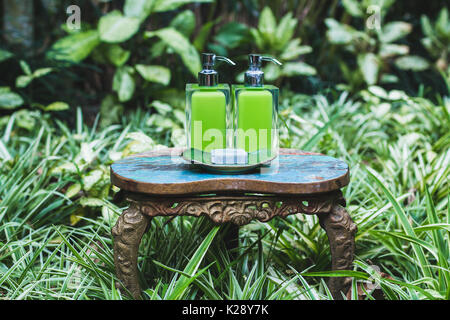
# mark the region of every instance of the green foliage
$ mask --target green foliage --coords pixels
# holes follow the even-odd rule
[[[361,101],[351,101],[345,93],[331,102],[324,95],[310,96],[285,93],[280,106],[281,116],[289,129],[283,128],[281,134],[282,147],[304,148],[338,157],[348,162],[352,169],[351,183],[344,191],[350,213],[358,226],[355,270],[348,273],[354,280],[355,288],[370,279],[379,284],[387,299],[448,299],[449,215],[448,198],[450,104],[447,97],[437,104],[423,98],[412,98],[398,90],[386,91],[380,87],[373,86],[361,92]],[[35,126],[24,131],[15,112],[3,125],[0,143],[0,197],[2,201],[0,222],[0,288],[3,296],[12,299],[129,299],[128,293],[114,290],[116,281],[110,229],[124,208],[110,202],[118,190],[110,186],[108,165],[129,154],[174,145],[170,138],[176,127],[182,130],[181,109],[160,101],[154,101],[146,113],[140,109],[120,120],[122,124],[89,129],[84,123],[81,110],[77,111],[75,127],[71,128],[47,114],[25,110],[31,119],[40,121],[42,128]],[[330,268],[328,241],[315,216],[293,215],[284,220],[275,219],[267,223],[254,223],[240,228],[241,245],[231,260],[220,239],[222,226],[219,230],[203,219],[186,217],[169,222],[162,217],[153,220],[151,233],[144,235],[139,262],[145,299],[331,299],[323,277],[343,275],[335,272],[323,272]],[[370,265],[377,265],[388,277],[377,274]],[[351,299],[357,299],[354,289]],[[344,120],[347,126],[337,125]]]
[[[0,109],[14,109],[22,105],[24,101],[23,100],[21,96],[16,93],[12,92],[10,88],[8,87],[0,87]]]
[[[181,60],[195,77],[201,68],[199,54],[189,40],[195,26],[195,17],[190,10],[183,11],[172,21],[168,27],[152,31],[144,31],[142,27],[151,14],[175,9],[185,4],[193,2],[210,2],[208,1],[160,1],[152,0],[132,1],[125,1],[123,12],[119,10],[114,10],[102,16],[99,20],[96,28],[72,33],[56,42],[48,52],[47,57],[52,60],[79,63],[90,57],[102,65],[111,65],[116,69],[112,81],[112,90],[116,93],[118,101],[122,103],[130,101],[135,97],[135,93],[143,87],[147,87],[146,83],[154,83],[156,88],[169,85],[173,73],[181,68],[167,65],[163,66],[150,63],[168,54],[175,53],[180,56]],[[140,55],[133,48],[133,43],[142,43],[142,38],[149,39],[155,36],[160,38],[161,42],[148,41],[144,44],[150,47],[150,60],[148,54]],[[139,74],[142,80],[138,79]]]
[[[91,53],[93,49],[99,45],[100,41],[98,33],[96,30],[89,30],[70,34],[54,43],[47,55],[49,59],[57,60],[68,61],[76,63],[80,62],[87,58]]]
[[[433,25],[428,17],[422,14],[421,21],[422,30],[425,36],[422,40],[422,44],[427,50],[432,58],[435,59],[435,68],[439,71],[446,82],[448,90],[450,91],[450,22],[448,10],[447,8],[442,8],[438,17]]]
[[[146,32],[145,36],[148,38],[155,36],[159,37],[163,42],[179,55],[186,66],[191,72],[195,77],[201,69],[200,57],[197,51],[193,45],[186,39],[184,35],[173,28],[165,28],[157,31],[151,32]]]
[[[384,1],[380,4],[376,1],[363,1],[362,3],[352,0],[343,1],[345,9],[349,14],[358,19],[368,18],[364,30],[359,30],[351,25],[339,22],[332,18],[326,19],[327,30],[327,38],[331,44],[337,45],[353,55],[356,60],[356,69],[350,67],[351,64],[341,61],[340,66],[343,76],[347,83],[340,86],[348,90],[382,83],[386,84],[398,82],[398,78],[390,72],[392,64],[403,70],[422,71],[427,69],[429,65],[425,59],[419,56],[409,55],[410,50],[409,45],[398,43],[411,33],[413,26],[409,23],[399,21],[385,22],[385,16],[394,1]],[[372,7],[380,12],[373,12],[372,16],[368,17],[364,14]]]
[[[251,28],[250,32],[259,51],[273,56],[280,60],[284,63],[281,68],[271,65],[265,66],[265,77],[268,81],[272,81],[282,77],[291,77],[301,75],[316,75],[316,69],[300,60],[300,56],[312,52],[311,46],[301,46],[301,38],[293,38],[298,22],[293,16],[291,12],[287,13],[278,23],[272,11],[269,7],[265,7],[262,11],[259,18],[258,28]]]

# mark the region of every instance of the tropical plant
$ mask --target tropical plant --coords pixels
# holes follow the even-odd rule
[[[422,39],[422,43],[429,53],[431,57],[435,60],[434,64],[437,70],[441,73],[447,84],[448,89],[450,92],[450,22],[448,10],[447,8],[443,8],[440,12],[438,17],[433,25],[428,17],[422,14],[421,21],[422,30],[426,37]]]
[[[305,45],[301,45],[301,38],[295,38],[295,33],[298,22],[293,16],[292,11],[283,16],[278,23],[272,11],[269,7],[265,7],[262,11],[259,18],[258,28],[251,28],[250,32],[257,48],[262,53],[267,54],[277,58],[284,64],[281,68],[270,64],[264,68],[266,80],[271,81],[285,77],[292,77],[300,75],[307,75],[311,76],[316,74],[315,68],[301,60],[301,56],[312,52],[312,47]]]
[[[360,22],[365,20],[364,29],[359,29],[346,23],[339,22],[333,18],[327,18],[325,22],[328,29],[327,38],[330,43],[342,48],[347,52],[352,53],[353,61],[346,62],[343,58],[339,63],[343,78],[347,81],[339,87],[352,90],[367,86],[382,83],[398,83],[398,77],[391,72],[394,65],[402,70],[423,71],[429,67],[428,62],[422,57],[410,54],[410,49],[408,45],[399,42],[412,32],[413,27],[410,23],[399,21],[385,22],[386,15],[394,1],[387,1],[367,0],[362,2],[354,0],[346,0],[342,3],[347,13]],[[366,13],[372,14],[368,17]]]
[[[73,64],[79,64],[89,57],[98,65],[112,73],[112,90],[115,94],[106,96],[102,103],[102,125],[106,125],[116,120],[124,108],[123,104],[137,98],[145,104],[151,103],[151,97],[171,83],[176,72],[184,73],[184,68],[179,68],[182,64],[194,77],[201,68],[199,54],[189,39],[195,27],[195,18],[191,10],[180,11],[164,28],[151,31],[144,30],[150,15],[176,9],[185,4],[193,2],[210,2],[210,0],[193,1],[158,1],[148,0],[136,1],[126,0],[122,10],[113,10],[100,17],[97,26],[91,27],[84,24],[80,30],[74,30],[64,27],[69,34],[55,42],[47,53],[47,59],[58,62],[58,66],[69,66]],[[136,46],[148,49],[138,50]],[[113,113],[107,106],[112,106]],[[154,41],[156,36],[160,41]],[[144,40],[152,38],[152,41]],[[174,55],[182,59],[177,59]]]

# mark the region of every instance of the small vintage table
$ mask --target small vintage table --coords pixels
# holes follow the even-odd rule
[[[156,216],[177,216],[184,215],[197,216],[206,215],[216,224],[231,223],[240,226],[250,223],[253,218],[265,223],[276,216],[285,217],[294,213],[316,214],[329,239],[333,270],[351,270],[354,252],[354,238],[357,228],[344,208],[345,202],[340,189],[349,183],[349,169],[347,164],[329,156],[288,149],[281,149],[279,159],[268,168],[253,173],[224,175],[204,172],[194,168],[179,157],[183,150],[174,148],[144,153],[123,159],[111,165],[111,182],[124,191],[130,206],[122,213],[112,231],[114,238],[114,258],[117,275],[123,286],[127,288],[137,300],[141,293],[138,278],[137,257],[141,238],[146,231],[152,218]],[[335,299],[342,298],[341,292],[347,293],[352,278],[332,277],[329,281],[329,288]]]

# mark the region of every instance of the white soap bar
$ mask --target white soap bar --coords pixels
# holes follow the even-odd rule
[[[246,151],[242,149],[213,149],[211,152],[211,162],[214,164],[231,164],[229,165],[238,164],[247,164],[248,160],[248,155]]]

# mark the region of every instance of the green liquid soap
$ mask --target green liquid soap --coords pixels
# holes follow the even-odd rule
[[[214,149],[224,149],[226,146],[226,98],[224,93],[220,91],[204,90],[200,90],[192,93],[191,104],[191,147],[202,151],[209,152]]]
[[[238,111],[237,132],[236,143],[238,148],[243,149],[248,152],[254,152],[260,150],[267,150],[270,152],[272,141],[271,133],[273,117],[273,97],[271,92],[266,90],[241,90],[237,97]],[[249,164],[260,160],[258,159],[253,159],[249,157]]]

